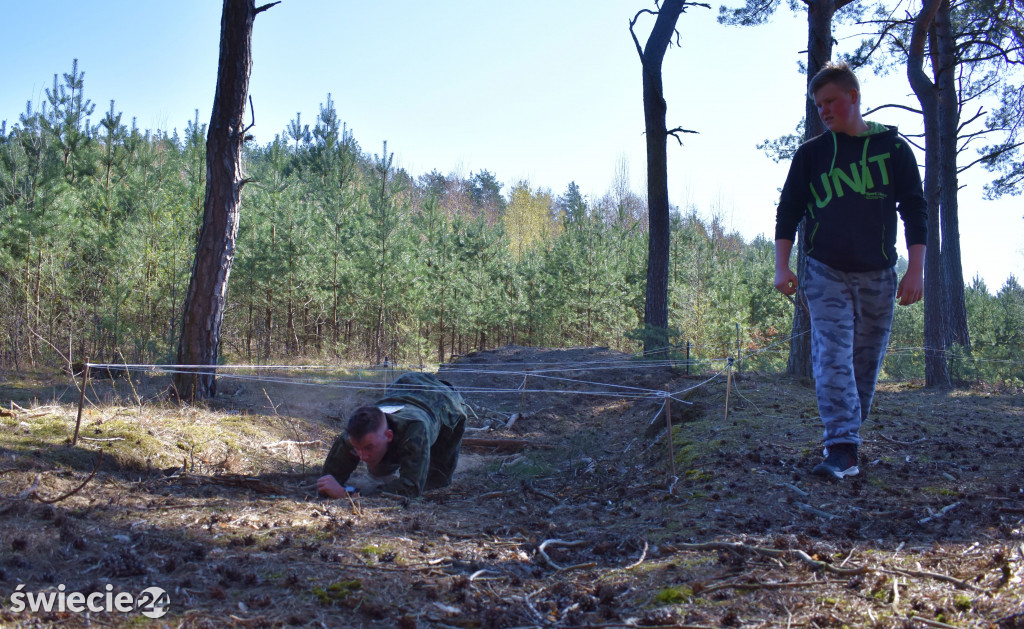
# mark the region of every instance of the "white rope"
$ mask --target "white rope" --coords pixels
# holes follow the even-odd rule
[[[625,359],[553,362],[555,361],[489,363],[477,367],[462,363],[442,363],[448,374],[470,374],[500,376],[523,376],[523,382],[516,388],[488,387],[459,387],[460,392],[468,394],[518,394],[531,393],[585,395],[629,399],[652,399],[668,397],[679,403],[693,404],[679,396],[706,385],[720,377],[727,370],[731,357],[696,359],[685,361],[668,360],[654,361],[644,360],[637,354]],[[249,365],[234,364],[214,365],[86,363],[88,368],[134,371],[157,371],[170,374],[213,375],[225,379],[341,389],[362,389],[387,386],[385,382],[370,380],[332,380],[291,378],[278,376],[222,373],[226,371],[317,371],[333,373],[344,372],[370,376],[422,369],[419,365],[395,365],[354,366],[328,365]],[[725,364],[721,370],[693,386],[667,394],[663,391],[625,385],[584,380],[548,374],[552,372],[679,367],[696,363],[712,365],[719,362]],[[530,376],[540,379],[569,383],[585,387],[595,387],[602,390],[544,389],[525,389]],[[739,360],[747,360],[770,351],[780,351],[779,347],[809,332],[805,331],[744,354]],[[918,347],[892,346],[887,350],[891,356],[898,357],[919,352],[949,354],[945,351]],[[1019,365],[1024,363],[1011,360],[955,357],[963,361],[986,362]],[[494,369],[495,366],[516,367],[520,369]],[[686,347],[676,346],[661,351],[670,351]],[[540,366],[544,369],[526,369],[527,366]],[[322,378],[334,378],[330,374]]]
[[[84,363],[91,368],[116,368],[136,370],[197,369],[213,369],[220,370],[224,369],[257,370],[296,370],[329,371],[334,370],[347,371],[384,372],[399,370],[403,371],[419,369],[419,365],[365,366],[358,366],[348,367],[337,365],[263,365],[241,364],[196,365],[180,364],[141,364],[119,363]]]
[[[656,397],[664,393],[656,390],[650,390],[638,389],[636,393],[618,393],[602,391],[543,389],[502,388],[484,387],[469,387],[459,386],[458,391],[465,394],[506,394],[539,393],[585,395],[631,399],[642,399]],[[369,384],[384,387],[385,383],[369,383],[365,381],[337,381],[327,382],[302,380],[293,378],[281,378],[234,374],[219,374],[219,378],[227,380],[237,380],[257,382],[342,389],[367,389]],[[216,375],[207,366],[206,371],[201,371],[202,367],[196,366],[196,370],[188,370],[160,369],[166,373],[175,373],[193,375]],[[413,384],[409,388],[418,388]]]
[[[741,360],[745,360],[767,351],[771,349],[793,341],[795,339],[810,333],[810,329],[798,334],[792,335],[785,339],[780,340],[765,347],[753,351],[741,357]]]
[[[486,367],[530,367],[531,373],[540,373],[548,371],[564,371],[614,369],[626,367],[641,369],[648,368],[669,367],[685,363],[686,361],[680,360],[646,361],[631,355],[631,358],[605,361],[577,361],[555,362],[487,362]],[[440,366],[445,370],[460,372],[477,368],[474,364],[444,363]]]
[[[475,370],[466,373],[482,374],[485,375],[524,375],[524,386],[527,378],[531,377],[584,384],[618,388],[649,393],[657,391],[651,389],[608,383],[601,383],[548,375],[531,371],[527,372],[517,371]]]
[[[675,396],[681,395],[705,385],[718,377],[728,369],[728,364],[727,366],[701,383],[685,389],[671,393],[672,399],[677,399]],[[683,400],[678,400],[685,403],[690,403]]]
[[[981,362],[1007,364],[1022,366],[1024,362],[1006,359],[983,358],[971,356],[954,356],[950,350],[946,350],[935,348],[894,346],[887,349],[887,354],[903,355],[921,353],[925,355],[942,355],[949,359],[967,362]]]

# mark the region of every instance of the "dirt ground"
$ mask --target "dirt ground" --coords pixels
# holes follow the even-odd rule
[[[939,393],[912,383],[881,383],[860,455],[861,475],[837,484],[819,482],[807,473],[821,458],[820,429],[811,385],[785,376],[747,373],[689,375],[671,365],[642,363],[604,348],[549,350],[509,347],[465,356],[439,373],[461,390],[475,411],[466,438],[508,441],[499,446],[466,445],[453,485],[410,501],[382,495],[332,501],[314,495],[318,468],[347,411],[380,396],[382,383],[397,371],[284,371],[222,377],[216,400],[200,408],[180,408],[164,401],[168,375],[135,373],[130,380],[93,381],[88,388],[78,444],[71,447],[79,394],[70,380],[7,372],[0,382],[0,626],[340,627],[961,627],[1024,628],[1024,394],[980,388]],[[166,614],[154,620],[135,611],[18,611],[28,596],[129,595],[137,602],[154,586],[166,592]],[[672,441],[667,439],[664,391],[671,392]]]

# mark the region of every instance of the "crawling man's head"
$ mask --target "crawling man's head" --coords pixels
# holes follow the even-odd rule
[[[347,429],[350,444],[360,459],[369,467],[377,466],[386,454],[388,447],[394,436],[393,432],[388,426],[386,415],[381,409],[375,406],[364,406],[355,410],[349,419]]]

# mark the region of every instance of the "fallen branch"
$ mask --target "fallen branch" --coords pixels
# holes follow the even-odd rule
[[[334,566],[355,569],[363,569],[373,571],[406,572],[424,572],[441,571],[440,566],[430,565],[409,565],[398,567],[383,565],[379,563],[372,564],[368,563],[362,564],[339,562],[330,562],[329,565]]]
[[[750,546],[742,543],[724,542],[709,542],[705,543],[683,543],[673,544],[667,547],[672,549],[695,550],[725,550],[735,552],[747,552],[765,555],[772,557],[783,557],[790,551]]]
[[[574,547],[586,544],[586,541],[568,541],[556,539],[547,539],[538,546],[537,553],[545,562],[556,570],[561,571],[566,569],[556,563],[549,557],[545,551],[545,548],[549,545],[556,545]]]
[[[561,504],[561,501],[553,495],[536,488],[531,481],[523,481],[522,485],[524,489],[532,493],[549,500],[557,504]]]
[[[809,497],[809,493],[790,483],[778,483],[776,486],[789,489],[794,492],[804,497]]]
[[[926,625],[943,629],[959,629],[958,627],[938,621],[928,619],[917,616],[912,616],[911,620],[920,622]]]
[[[639,559],[633,563],[625,567],[625,570],[629,570],[636,567],[640,565],[644,562],[649,547],[646,538],[644,541],[644,546],[641,555]]]
[[[788,555],[795,557],[815,570],[821,570],[841,576],[853,576],[875,572],[889,574],[933,579],[951,584],[961,589],[966,589],[978,592],[988,591],[974,586],[962,580],[943,574],[921,571],[897,569],[884,569],[865,566],[849,569],[837,568],[831,564],[813,559],[805,552],[799,549],[789,550],[781,550],[756,547],[738,543],[720,542],[692,544],[683,543],[671,545],[675,549],[698,550],[723,550],[751,552],[773,557]]]
[[[815,508],[808,504],[800,502],[796,502],[795,505],[801,510],[816,516],[828,519],[834,519],[839,517],[835,515]]]
[[[702,589],[694,594],[703,596],[707,593],[725,589],[748,590],[755,590],[760,589],[771,590],[775,590],[805,587],[819,586],[830,582],[826,581],[804,581],[802,582],[757,583],[724,583]],[[846,583],[843,581],[838,581],[838,583]]]
[[[508,495],[517,494],[518,492],[514,490],[504,490],[502,491],[494,491],[490,492],[480,495],[475,498],[476,501],[508,496]]]
[[[482,569],[475,572],[469,577],[469,581],[482,580],[493,580],[497,579],[506,578],[505,576],[500,573],[485,569]],[[483,576],[488,574],[495,575],[491,577]]]
[[[815,570],[821,570],[843,576],[851,576],[863,574],[870,572],[875,569],[867,567],[860,567],[848,569],[841,569],[827,563],[813,559],[806,552],[797,549],[791,550],[783,550],[758,547],[739,543],[723,542],[688,544],[674,544],[672,548],[679,548],[689,550],[726,550],[736,552],[748,552],[777,558],[789,555],[795,557]]]
[[[46,499],[40,496],[34,488],[32,494],[36,499],[45,504],[53,504],[63,500],[73,495],[85,487],[91,479],[95,476],[99,469],[103,456],[103,450],[98,450],[98,457],[94,469],[84,481],[76,488],[56,498],[50,499]],[[37,483],[39,477],[37,475]]]
[[[917,439],[913,441],[907,442],[900,441],[887,436],[882,433],[878,433],[880,437],[884,440],[897,445],[906,446],[914,445],[923,442],[927,439],[923,437]]]
[[[527,440],[505,439],[463,438],[461,443],[463,447],[468,447],[491,448],[501,452],[517,452],[527,448],[555,448],[554,444],[535,442]]]
[[[948,512],[962,504],[962,502],[956,502],[943,508],[937,513],[919,520],[919,524],[924,524],[928,522],[942,517],[948,513]]]
[[[268,449],[283,446],[314,446],[322,442],[319,440],[303,441],[283,440],[267,444],[262,444],[261,447]]]
[[[975,586],[965,581],[944,574],[921,571],[893,568],[891,569],[879,569],[878,571],[884,573],[923,578],[928,578],[948,583],[953,585],[960,589],[966,589],[978,592],[986,592],[987,590]]]
[[[841,576],[854,576],[873,572],[914,577],[929,578],[949,583],[959,588],[980,592],[986,591],[962,580],[942,574],[929,572],[897,569],[883,569],[864,566],[849,569],[837,568],[831,564],[813,559],[805,552],[799,549],[789,550],[781,550],[756,547],[738,543],[720,542],[692,544],[685,543],[672,545],[673,548],[691,550],[719,550],[742,551],[755,553],[773,557],[792,555],[815,570],[821,570]]]
[[[815,570],[823,570],[830,573],[843,576],[852,576],[864,574],[871,572],[874,569],[864,566],[848,569],[838,568],[828,563],[816,560],[811,557],[801,550],[791,550],[791,554]]]
[[[41,407],[34,410],[28,414],[21,417],[21,419],[32,419],[49,415],[54,414],[55,412],[61,410],[57,407]]]

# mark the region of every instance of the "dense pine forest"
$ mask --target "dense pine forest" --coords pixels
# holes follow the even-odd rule
[[[396,167],[387,143],[377,151],[360,146],[328,96],[311,124],[300,115],[270,143],[246,142],[247,182],[223,328],[222,361],[255,363],[360,362],[439,363],[457,354],[509,344],[537,346],[604,346],[635,352],[642,346],[647,245],[646,202],[620,176],[599,199],[585,197],[573,182],[562,192],[536,188],[528,181],[503,181],[492,172],[412,174]],[[87,95],[83,74],[76,62],[70,72],[55,77],[43,103],[29,103],[17,120],[0,122],[0,367],[15,370],[55,368],[87,357],[94,362],[173,363],[201,216],[206,183],[205,126],[196,116],[182,131],[141,130],[112,102],[100,110]],[[740,352],[748,369],[781,370],[785,363],[794,305],[772,289],[774,243],[761,237],[750,242],[727,230],[708,208],[674,208],[671,221],[670,326],[679,359],[689,350],[698,367]],[[960,382],[982,381],[1020,386],[1024,380],[1024,288],[1012,277],[994,292],[977,278],[967,289],[971,354],[955,349],[951,369]],[[921,304],[898,309],[886,373],[898,379],[923,375]],[[764,199],[764,212],[773,213],[775,199]]]

